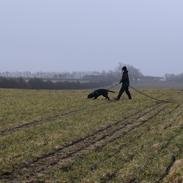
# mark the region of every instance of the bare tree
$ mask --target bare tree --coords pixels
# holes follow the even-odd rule
[[[121,75],[121,70],[123,66],[127,66],[129,72],[129,76],[131,81],[136,82],[143,77],[145,76],[140,72],[140,70],[131,65],[120,63],[119,63],[117,68],[116,71],[118,74],[119,75]]]

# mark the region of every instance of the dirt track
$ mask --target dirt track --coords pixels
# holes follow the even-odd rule
[[[135,129],[138,128],[146,123],[151,119],[155,117],[160,113],[165,110],[168,104],[164,103],[160,103],[151,106],[144,111],[143,112],[139,112],[128,118],[124,120],[120,120],[105,127],[97,130],[94,132],[82,138],[73,141],[58,148],[47,154],[43,155],[25,163],[19,165],[12,170],[12,172],[5,172],[0,175],[0,180],[6,180],[9,182],[13,182],[18,181],[21,177],[26,175],[26,181],[28,181],[31,177],[31,181],[39,172],[45,172],[49,167],[56,166],[58,163],[60,167],[64,166],[64,162],[68,160],[72,160],[84,152],[91,150],[96,150],[102,148],[106,145],[124,136]],[[128,160],[133,158],[131,155]],[[178,108],[178,105],[172,112]]]
[[[26,129],[28,128],[32,128],[42,124],[49,123],[54,123],[55,121],[56,120],[60,118],[65,117],[69,115],[77,113],[86,109],[90,109],[90,108],[94,110],[96,110],[95,105],[92,105],[88,106],[90,105],[85,106],[81,105],[83,106],[78,106],[72,109],[73,110],[63,111],[58,114],[51,116],[46,117],[48,118],[42,119],[36,119],[29,122],[24,123],[20,125],[16,125],[16,126],[0,130],[0,136],[4,136],[10,134],[11,134],[20,130]],[[109,103],[101,103],[103,104],[98,104],[97,106],[107,105]]]

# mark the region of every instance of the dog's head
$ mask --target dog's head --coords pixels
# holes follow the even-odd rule
[[[88,95],[88,99],[90,99],[94,97],[94,95],[95,94],[91,93]]]

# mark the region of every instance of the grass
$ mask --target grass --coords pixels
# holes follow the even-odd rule
[[[155,102],[137,93],[133,93],[134,100],[129,101],[125,96],[121,101],[117,102],[100,99],[95,101],[86,99],[87,91],[67,91],[27,90],[0,90],[0,101],[1,105],[0,124],[0,132],[6,129],[6,133],[0,133],[0,182],[34,182],[38,181],[47,182],[77,182],[122,182],[126,183],[131,182],[171,182],[179,180],[183,176],[182,165],[183,153],[182,149],[183,143],[183,107],[181,104],[183,100],[181,92],[174,90],[166,89],[160,90],[151,89],[144,90],[147,94],[164,99],[171,99],[174,103],[165,104],[165,109],[161,111],[156,115],[133,129],[133,125],[136,125],[146,119],[150,113],[139,119],[132,116],[138,112],[141,114],[151,106],[155,104]],[[66,152],[58,151],[63,145],[93,133],[98,129],[104,128],[108,125],[112,125],[119,121],[121,125],[125,125],[125,120],[132,122],[116,134],[120,137],[113,140],[112,131],[106,132],[107,136],[101,140],[95,140],[103,135],[102,133],[90,140],[83,141],[83,144],[78,144],[73,148],[88,147],[63,160],[61,159],[62,155],[72,154],[73,149],[66,150]],[[30,163],[37,157],[43,157],[35,166],[35,172]],[[15,171],[16,175],[8,176],[3,176],[9,172]],[[28,126],[17,128],[14,127],[35,122]],[[161,108],[157,106],[151,113],[154,113]],[[24,169],[20,167],[25,164],[29,166]],[[53,159],[57,162],[52,165],[49,161],[53,162]],[[172,156],[175,156],[175,162],[172,162]],[[46,167],[42,171],[40,167]],[[115,128],[110,126],[109,130]],[[49,155],[52,151],[53,157]],[[14,131],[7,131],[12,128]],[[44,155],[48,156],[47,160]],[[177,107],[178,103],[181,106]],[[93,145],[91,140],[94,140]],[[168,170],[169,164],[171,166]]]

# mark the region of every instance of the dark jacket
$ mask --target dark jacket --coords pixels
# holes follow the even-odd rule
[[[121,81],[119,82],[123,84],[123,86],[128,87],[130,84],[128,73],[128,71],[124,71],[122,77]]]

